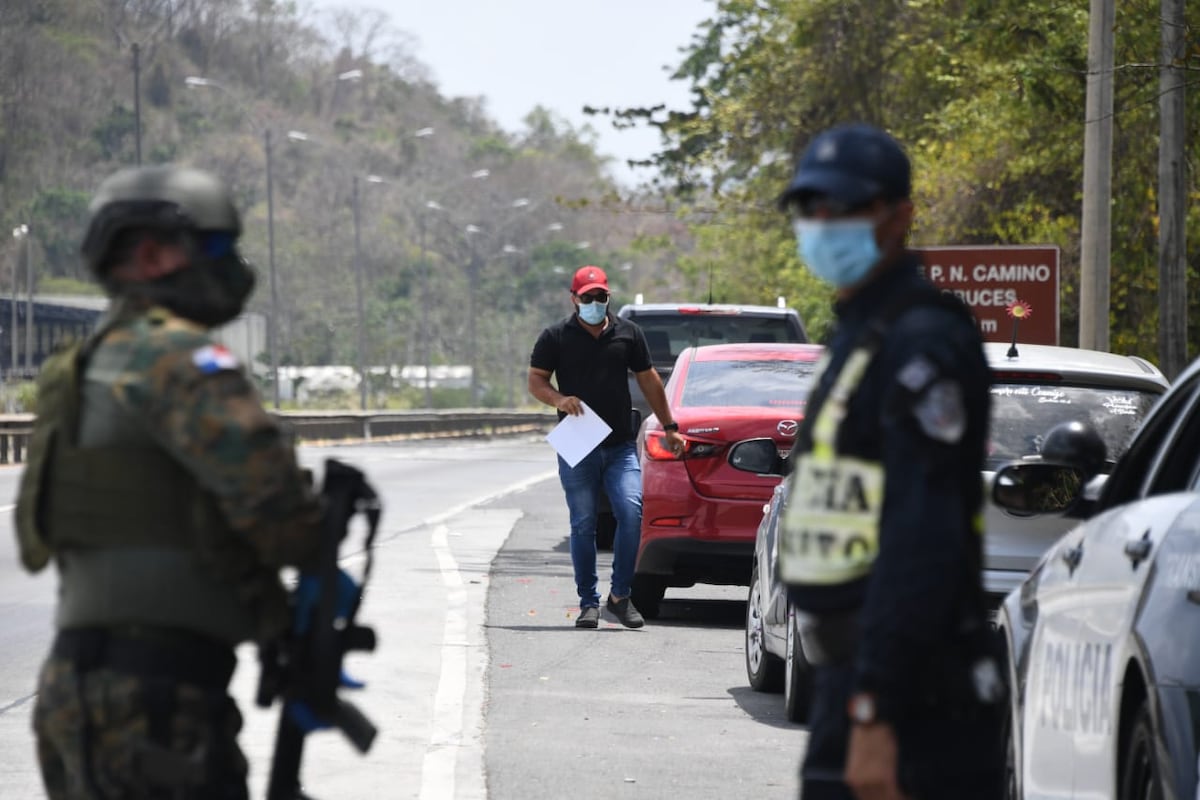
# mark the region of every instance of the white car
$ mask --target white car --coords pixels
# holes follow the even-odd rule
[[[1010,344],[986,343],[985,352],[993,374],[991,425],[987,458],[983,476],[989,498],[996,468],[1019,459],[1038,460],[1043,436],[1058,423],[1074,420],[1086,422],[1104,438],[1110,465],[1126,450],[1142,420],[1169,384],[1158,368],[1143,359],[1075,348],[1018,344],[1016,356],[1009,356]],[[798,626],[803,623],[789,609],[786,588],[776,580],[776,528],[788,483],[778,485],[757,532],[753,573],[748,599],[745,629],[746,670],[752,688],[762,691],[784,691],[787,718],[802,722],[808,713],[808,664],[799,645]],[[994,605],[1021,583],[1048,547],[1077,522],[1061,514],[1022,514],[1000,508],[988,502],[985,509],[985,544],[984,587]]]

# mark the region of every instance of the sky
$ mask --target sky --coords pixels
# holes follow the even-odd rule
[[[584,115],[582,106],[628,107],[666,102],[670,108],[689,108],[687,84],[669,80],[669,70],[681,61],[680,49],[689,43],[700,22],[712,16],[716,0],[318,0],[317,8],[372,8],[386,13],[394,27],[411,37],[415,58],[426,65],[444,97],[484,97],[487,112],[505,131],[521,130],[523,117],[538,104],[548,108],[578,127],[588,124],[597,132],[599,152],[614,157],[611,174],[629,188],[648,177],[646,170],[630,170],[624,160],[647,158],[659,148],[658,131],[645,127],[616,131],[605,117]]]

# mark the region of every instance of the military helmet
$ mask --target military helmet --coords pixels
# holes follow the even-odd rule
[[[236,236],[241,234],[241,222],[227,187],[214,175],[192,168],[166,165],[129,168],[119,171],[102,182],[89,206],[89,220],[81,247],[83,258],[88,267],[97,274],[106,267],[105,260],[115,239],[122,231],[139,228],[173,231],[185,230],[229,232]]]
[[[1105,467],[1107,456],[1106,444],[1100,435],[1092,425],[1075,420],[1056,424],[1044,437],[1041,448],[1041,456],[1046,461],[1065,464],[1083,469],[1089,477],[1100,473]]]

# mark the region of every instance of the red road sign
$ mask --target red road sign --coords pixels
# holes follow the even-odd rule
[[[1058,345],[1059,341],[1059,275],[1060,253],[1057,246],[947,246],[918,248],[930,280],[942,289],[959,295],[971,308],[979,322],[981,332],[985,341],[1006,342],[1012,341],[1014,320],[1008,311],[1014,303],[1021,302],[1032,312],[1021,319],[1017,331],[1018,343]]]

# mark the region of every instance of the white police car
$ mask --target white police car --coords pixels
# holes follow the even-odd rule
[[[1038,459],[1045,434],[1059,423],[1072,420],[1087,423],[1100,434],[1112,459],[1123,452],[1150,409],[1169,385],[1159,370],[1143,359],[1074,348],[1018,344],[1016,355],[1009,355],[1009,344],[986,343],[985,351],[993,376],[990,440],[983,480],[989,488],[999,465],[1018,459]],[[801,619],[789,610],[785,587],[776,580],[776,529],[787,481],[777,488],[758,530],[745,624],[745,659],[749,684],[758,691],[783,691],[787,718],[800,723],[808,714],[808,666],[798,642]],[[985,542],[984,587],[995,605],[1027,576],[1047,547],[1078,521],[1059,512],[1031,513],[987,505],[985,509]]]
[[[1011,702],[1010,751],[1010,798],[1196,798],[1200,744],[1200,649],[1194,645],[1200,628],[1200,361],[1192,364],[1154,408],[1111,473],[1086,483],[1082,460],[1063,455],[1054,463],[1021,463],[1000,469],[993,490],[994,501],[1015,513],[1070,513],[1088,520],[1059,538],[1043,555],[1027,579],[1004,599],[996,622],[1007,644]]]

